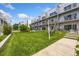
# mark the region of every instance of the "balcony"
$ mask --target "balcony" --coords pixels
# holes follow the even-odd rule
[[[67,5],[69,6],[64,7],[64,11],[70,10],[71,9],[71,5]]]
[[[79,3],[73,3],[69,5],[65,7],[64,6],[64,11],[68,11],[73,9],[79,7],[78,4]]]
[[[58,15],[57,14],[56,10],[55,12],[50,13],[50,16]]]
[[[64,16],[65,21],[72,20],[73,19],[77,19],[77,13],[72,13],[74,14],[71,14]]]
[[[79,19],[71,19],[73,20],[69,20],[65,21],[67,20],[58,22],[59,23],[66,23],[71,22],[75,22],[79,21]]]
[[[47,16],[44,16],[43,15],[42,20],[47,18],[45,17]]]

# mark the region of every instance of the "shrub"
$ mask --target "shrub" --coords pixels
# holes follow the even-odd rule
[[[32,29],[31,25],[29,29],[32,30]]]
[[[18,30],[18,24],[14,24],[13,27],[14,30]]]
[[[10,25],[7,24],[3,26],[3,34],[6,35],[10,34],[12,31],[12,29]]]
[[[29,31],[29,30],[28,26],[24,25],[20,25],[20,31],[25,32],[25,31]]]
[[[79,37],[78,36],[77,41],[79,41]]]

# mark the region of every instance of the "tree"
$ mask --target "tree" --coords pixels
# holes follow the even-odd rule
[[[18,28],[19,24],[14,24],[13,27],[14,30],[18,30]]]
[[[22,24],[21,26],[20,24],[20,31],[24,32],[29,31],[29,30],[28,26]]]
[[[4,24],[3,29],[3,34],[6,35],[10,34],[12,31],[12,29],[10,25],[6,24]]]
[[[32,30],[32,29],[31,25],[29,29]]]

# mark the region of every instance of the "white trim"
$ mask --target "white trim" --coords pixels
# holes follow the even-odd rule
[[[5,39],[0,42],[0,49],[2,47],[11,35],[10,33]]]

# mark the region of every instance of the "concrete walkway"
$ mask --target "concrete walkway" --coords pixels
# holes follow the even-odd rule
[[[5,39],[0,42],[0,49],[2,47],[11,35],[10,33]]]
[[[77,41],[72,39],[63,38],[61,39],[53,44],[52,44],[46,48],[33,55],[34,56],[74,56],[75,54],[75,48]]]

